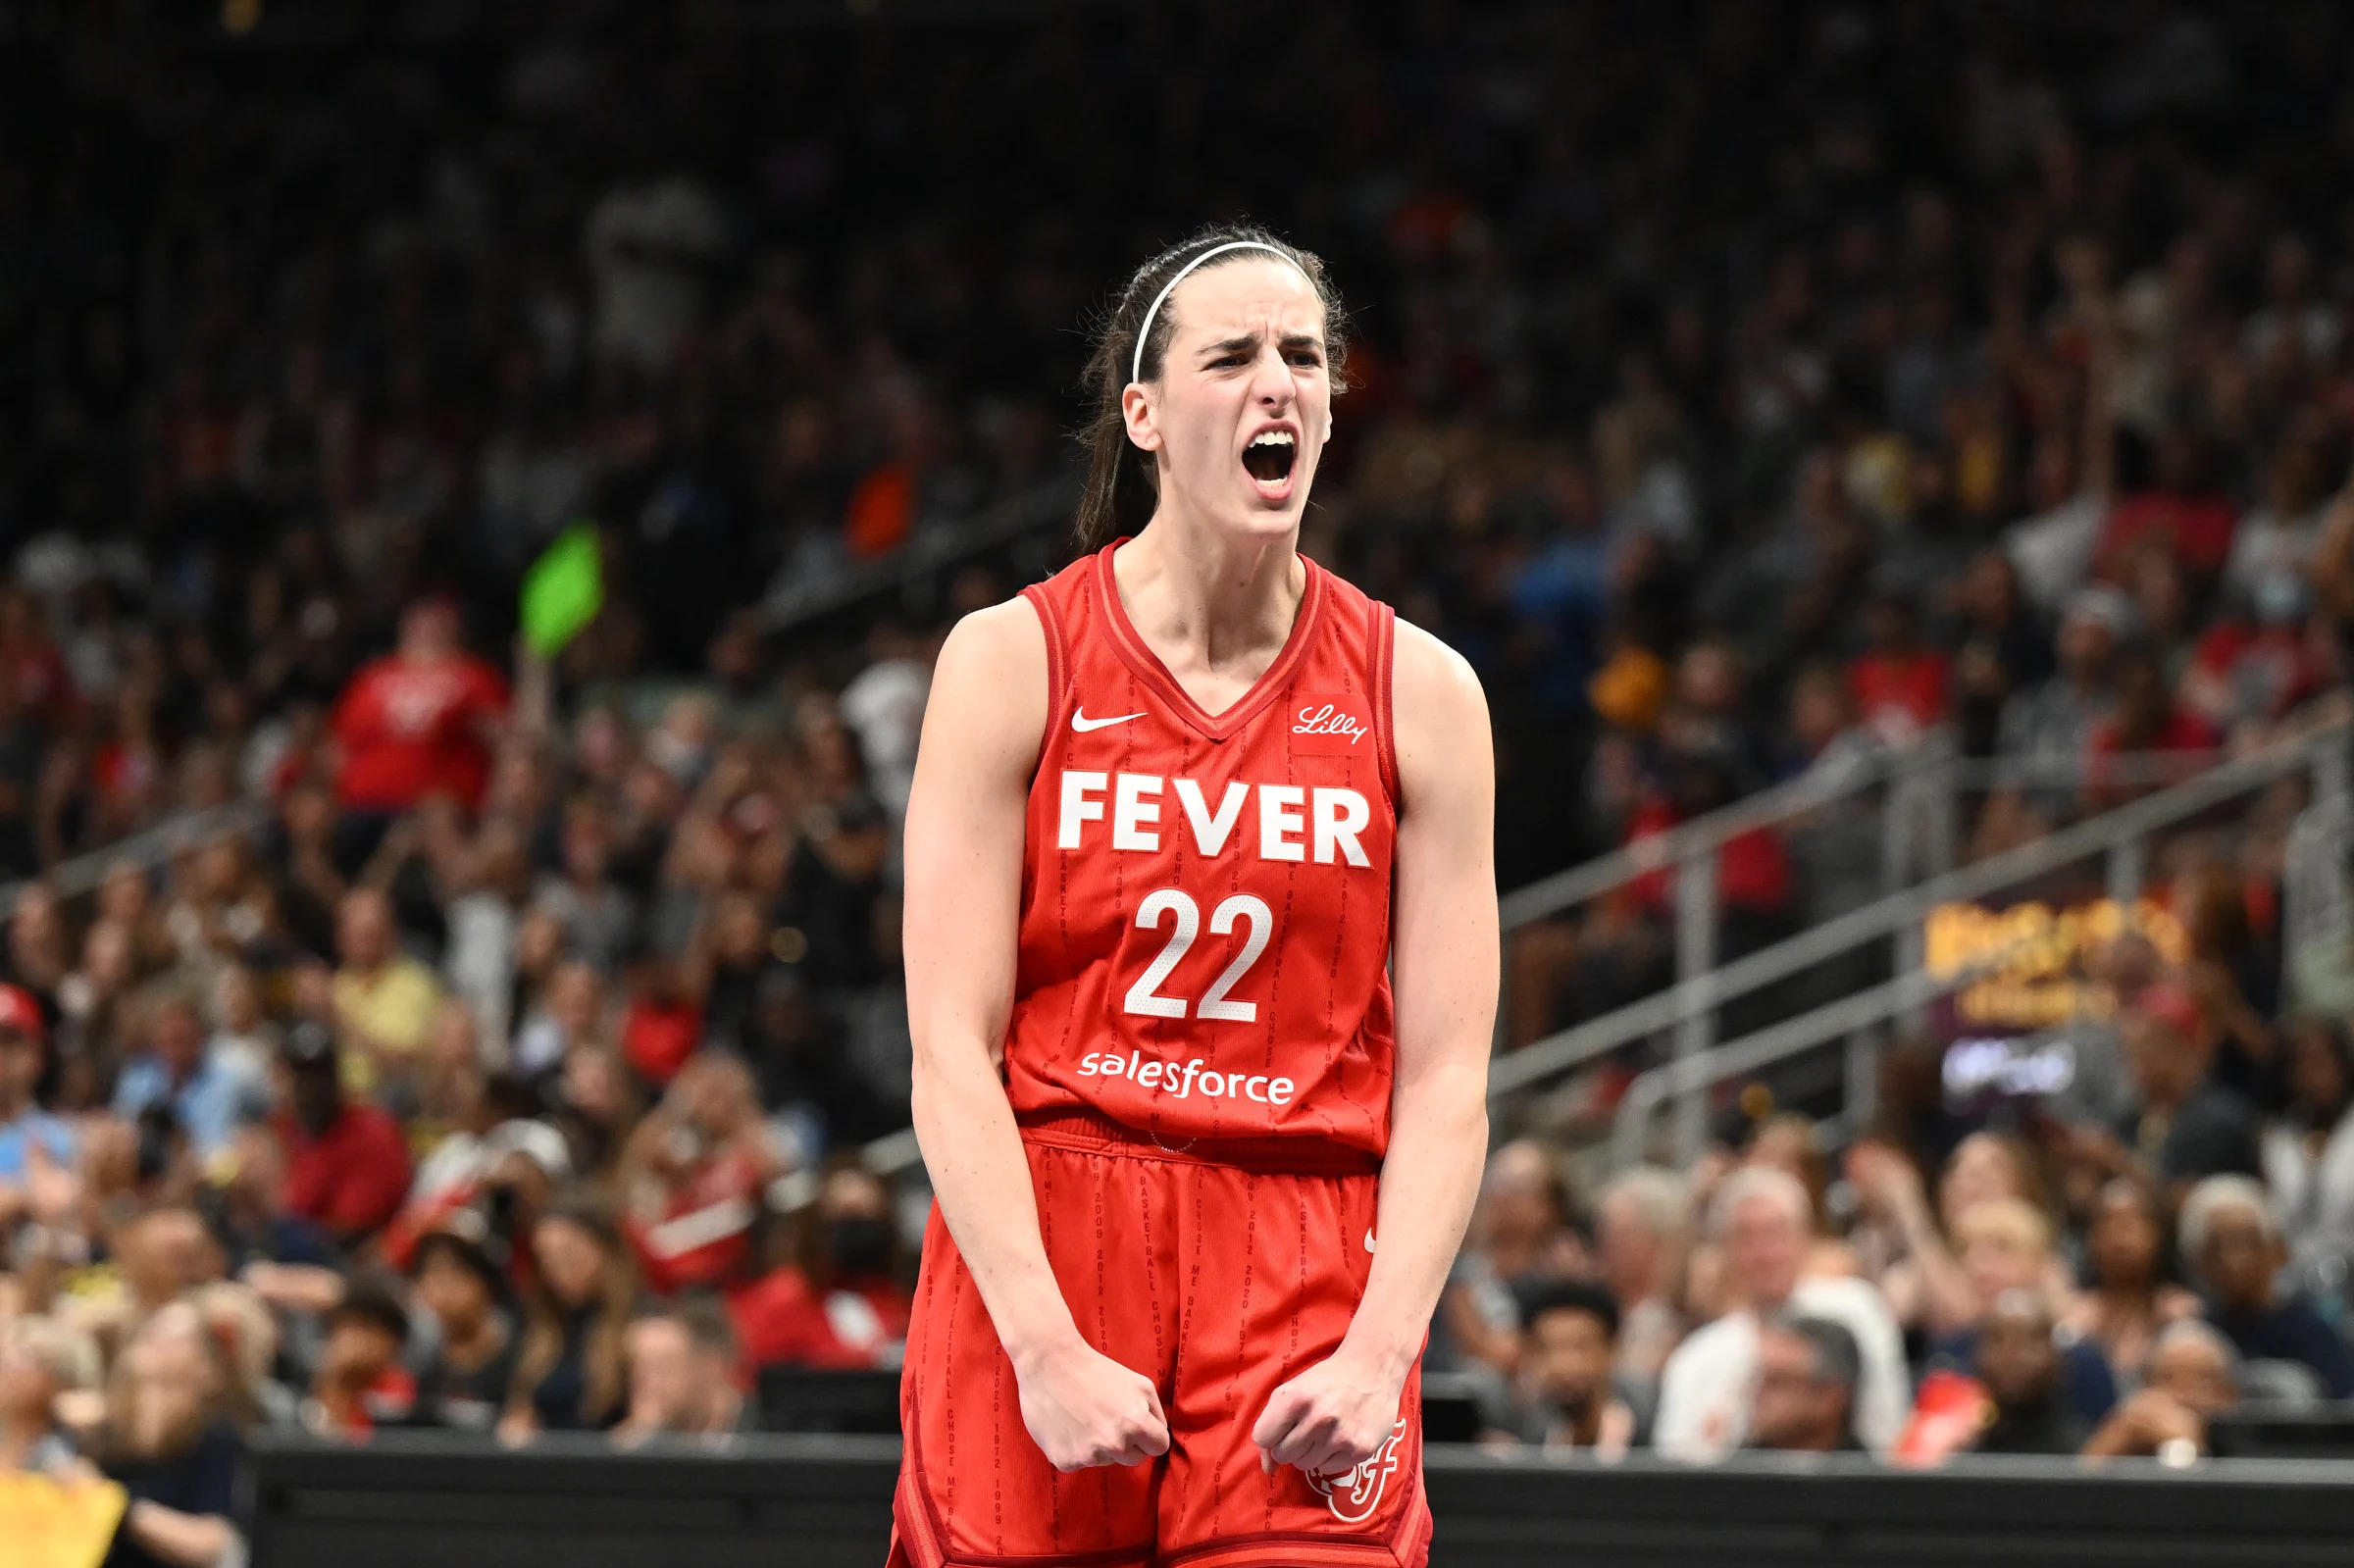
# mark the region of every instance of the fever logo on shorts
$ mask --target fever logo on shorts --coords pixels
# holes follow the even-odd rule
[[[1306,1473],[1310,1486],[1326,1497],[1333,1515],[1343,1523],[1356,1524],[1368,1520],[1378,1505],[1388,1478],[1399,1466],[1397,1449],[1406,1433],[1407,1421],[1402,1416],[1375,1454],[1342,1477],[1327,1477],[1312,1471]]]

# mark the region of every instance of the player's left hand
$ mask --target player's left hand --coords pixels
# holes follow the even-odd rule
[[[1344,1350],[1276,1388],[1252,1434],[1266,1474],[1285,1464],[1327,1476],[1344,1475],[1376,1454],[1393,1432],[1403,1391],[1403,1376],[1389,1377]]]

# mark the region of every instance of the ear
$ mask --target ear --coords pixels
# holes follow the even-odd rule
[[[1156,428],[1156,411],[1153,398],[1143,383],[1131,382],[1121,393],[1122,410],[1129,440],[1139,448],[1148,451],[1157,451],[1163,440]]]

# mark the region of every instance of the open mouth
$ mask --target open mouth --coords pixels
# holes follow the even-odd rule
[[[1245,450],[1242,459],[1243,465],[1254,480],[1263,487],[1275,488],[1287,485],[1297,455],[1297,443],[1291,430],[1270,430],[1261,432]]]

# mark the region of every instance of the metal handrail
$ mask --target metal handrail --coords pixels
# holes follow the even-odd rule
[[[1917,923],[1938,904],[1972,899],[2017,882],[2028,881],[2205,810],[2230,796],[2314,765],[2318,753],[2329,743],[2344,745],[2349,730],[2341,723],[2223,765],[2181,784],[1840,915],[1810,930],[1653,995],[1497,1058],[1490,1071],[1491,1099],[1567,1071],[1636,1039],[1713,1011],[1724,1001],[1803,971],[1868,941],[1879,940]]]
[[[1500,927],[1506,933],[1586,901],[1661,869],[1719,849],[1732,838],[1828,805],[1880,784],[1907,768],[1928,765],[1908,756],[1886,753],[1862,762],[1852,774],[1834,780],[1809,772],[1606,854],[1519,887],[1500,899]]]
[[[226,835],[252,834],[271,819],[268,810],[258,802],[239,800],[219,806],[185,811],[115,842],[62,861],[42,874],[0,885],[0,921],[11,917],[25,894],[43,885],[62,897],[74,897],[94,890],[118,865],[128,862],[145,871],[180,852]]]
[[[1639,1073],[1625,1088],[1613,1118],[1609,1164],[1614,1173],[1642,1162],[1652,1120],[1663,1101],[1697,1097],[1719,1083],[1754,1072],[1897,1019],[1934,999],[1965,988],[1998,970],[2010,956],[2032,945],[2033,937],[2003,944],[1970,964],[1940,975],[1917,969],[1719,1045],[1703,1054],[1671,1061]]]
[[[1742,834],[1779,824],[1899,778],[1926,776],[1948,789],[1985,790],[2100,783],[2122,788],[2171,784],[2204,773],[2229,759],[2219,750],[2122,753],[2097,762],[2079,756],[1969,758],[1934,755],[1926,748],[1908,753],[1884,754],[1860,764],[1855,772],[1835,782],[1808,773],[1746,796],[1734,803],[1511,890],[1500,900],[1501,928],[1507,932],[1550,916],[1692,856],[1715,850]]]
[[[785,585],[767,596],[760,608],[764,629],[773,635],[822,619],[859,602],[883,595],[926,574],[984,553],[1069,518],[1079,495],[1075,481],[1066,475],[1037,486],[951,527],[918,532],[889,556],[843,571]]]

